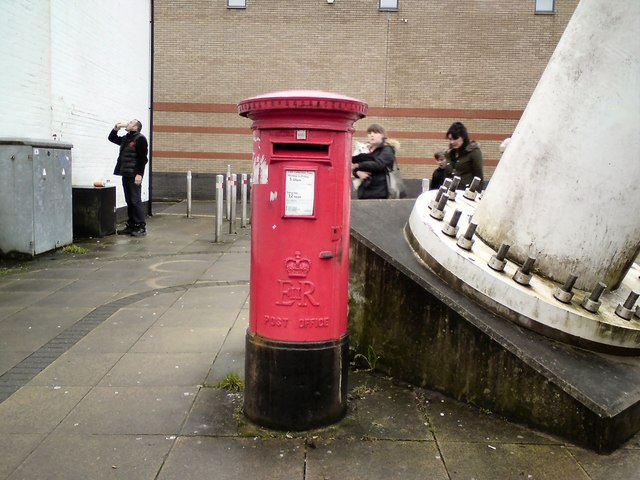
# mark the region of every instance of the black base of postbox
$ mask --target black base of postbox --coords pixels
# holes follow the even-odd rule
[[[337,422],[345,415],[347,404],[347,382],[349,358],[348,353],[348,334],[338,340],[322,342],[304,342],[300,343],[273,341],[247,331],[246,343],[244,413],[249,419],[257,424],[273,429],[299,431],[328,425]]]

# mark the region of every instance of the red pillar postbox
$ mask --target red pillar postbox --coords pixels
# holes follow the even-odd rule
[[[246,341],[244,412],[249,419],[264,426],[289,430],[303,430],[332,423],[342,418],[346,410],[348,359],[347,313],[348,291],[348,258],[350,233],[351,153],[353,123],[367,114],[367,105],[359,100],[323,92],[307,91],[291,91],[274,93],[242,100],[238,106],[239,114],[253,120],[253,167],[250,308],[250,321]]]

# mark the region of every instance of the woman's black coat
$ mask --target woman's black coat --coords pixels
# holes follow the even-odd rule
[[[363,153],[352,157],[352,163],[359,165],[354,170],[354,176],[357,171],[362,171],[371,173],[370,177],[363,180],[358,188],[357,193],[359,199],[385,199],[388,197],[387,180],[387,173],[392,170],[395,162],[395,149],[387,143],[383,143],[371,153]]]

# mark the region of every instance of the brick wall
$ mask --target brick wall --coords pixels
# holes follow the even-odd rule
[[[246,9],[226,9],[226,0],[156,0],[154,14],[154,89],[153,166],[154,176],[177,172],[224,173],[230,163],[234,172],[251,172],[251,121],[237,115],[236,105],[241,99],[269,92],[296,89],[324,90],[367,101],[370,115],[356,124],[356,138],[364,138],[367,125],[374,122],[385,124],[390,136],[402,142],[398,160],[406,178],[430,178],[434,166],[433,151],[445,147],[444,133],[453,121],[462,121],[482,147],[487,178],[499,161],[499,143],[511,134],[579,0],[558,0],[555,15],[534,15],[534,0],[465,0],[449,1],[401,0],[399,12],[378,12],[378,0],[336,0],[332,5],[323,0],[288,1],[282,0],[248,0]],[[154,196],[163,194],[154,187]]]

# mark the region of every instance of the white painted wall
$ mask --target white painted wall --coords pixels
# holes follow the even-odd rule
[[[150,0],[0,0],[1,11],[0,20],[0,97],[0,137],[56,139],[73,144],[73,185],[89,185],[98,180],[109,180],[118,187],[117,207],[125,206],[119,177],[111,176],[119,148],[107,141],[108,133],[115,122],[138,118],[142,123],[145,136],[150,131],[151,75]],[[148,169],[143,186],[143,200],[149,200]]]

